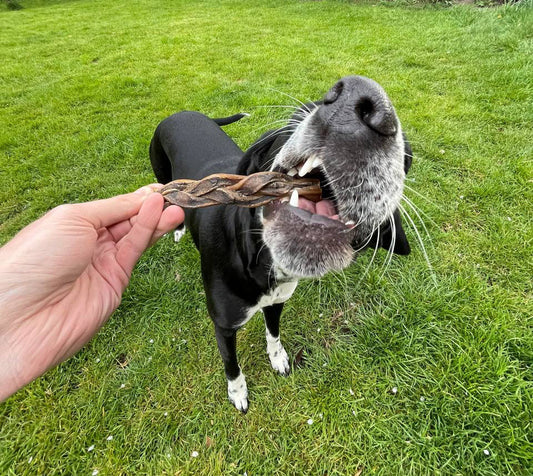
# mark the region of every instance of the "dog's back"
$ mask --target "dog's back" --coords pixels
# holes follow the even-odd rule
[[[150,160],[157,179],[161,183],[167,183],[178,178],[199,179],[213,173],[235,173],[238,164],[244,152],[227,136],[220,126],[232,123],[242,118],[244,114],[238,114],[227,118],[211,119],[201,113],[190,111],[184,111],[173,115],[167,118],[160,123],[155,132],[150,147]]]

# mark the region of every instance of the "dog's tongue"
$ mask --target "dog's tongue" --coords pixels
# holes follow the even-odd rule
[[[313,214],[322,215],[329,218],[333,219],[337,219],[339,218],[336,212],[333,202],[330,200],[325,199],[317,202],[313,202],[305,198],[300,197],[298,201],[298,207],[302,209],[306,210]]]

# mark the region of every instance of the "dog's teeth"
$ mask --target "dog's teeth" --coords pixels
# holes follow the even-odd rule
[[[314,166],[313,165],[315,159],[312,157],[308,159],[307,159],[303,165],[301,167],[298,173],[302,178],[304,176],[312,170]]]
[[[295,176],[298,172],[298,169],[294,167],[289,170],[288,169],[287,175],[291,176]]]
[[[298,202],[299,198],[298,191],[296,190],[294,190],[291,195],[290,201],[289,204],[294,207],[298,207]]]
[[[321,159],[318,157],[316,157],[313,161],[313,168],[317,168],[321,166],[322,164],[322,159]]]

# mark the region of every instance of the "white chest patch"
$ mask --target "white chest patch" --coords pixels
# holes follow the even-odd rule
[[[261,296],[257,304],[254,306],[246,310],[246,319],[239,325],[244,325],[254,314],[263,308],[269,306],[282,303],[288,300],[294,292],[298,284],[298,280],[283,283],[270,291],[270,293]]]

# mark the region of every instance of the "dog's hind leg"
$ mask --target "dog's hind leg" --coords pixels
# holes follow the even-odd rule
[[[249,405],[247,386],[245,378],[238,364],[236,350],[236,329],[226,329],[215,325],[215,331],[218,347],[224,364],[228,385],[228,397],[231,403],[239,410],[246,414]]]
[[[283,303],[268,306],[263,308],[266,330],[267,352],[273,369],[282,375],[287,376],[290,371],[290,367],[288,355],[280,341],[280,333],[279,328],[280,318],[283,307]]]

